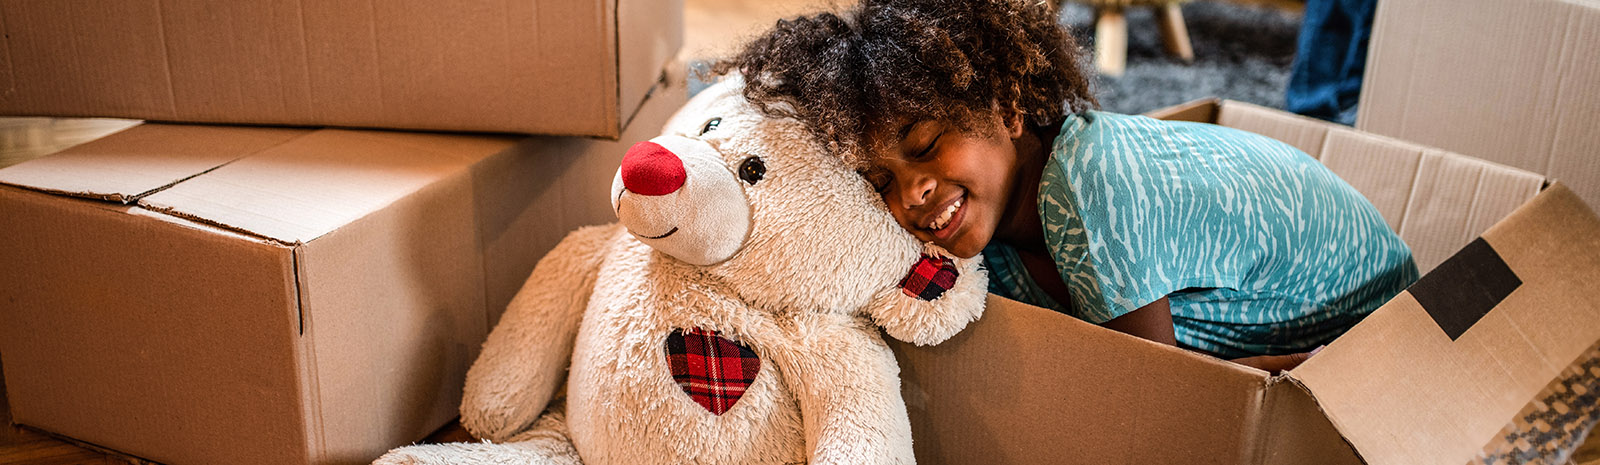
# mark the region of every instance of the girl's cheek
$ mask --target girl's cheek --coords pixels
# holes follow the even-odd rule
[[[915,232],[915,230],[907,225],[911,224],[906,217],[904,211],[902,210],[891,207],[891,212],[897,223],[901,228],[910,232]]]

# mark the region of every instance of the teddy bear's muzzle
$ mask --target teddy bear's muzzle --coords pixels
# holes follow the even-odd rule
[[[733,171],[725,165],[716,149],[702,141],[680,136],[662,136],[634,145],[625,155],[612,184],[613,208],[622,224],[640,241],[675,258],[696,265],[711,265],[728,259],[742,247],[750,228],[750,207],[742,187]]]

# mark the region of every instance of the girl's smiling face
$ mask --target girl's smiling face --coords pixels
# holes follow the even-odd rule
[[[978,254],[994,236],[997,229],[1015,222],[1018,195],[1037,195],[1029,189],[1018,191],[1018,179],[1023,167],[1014,140],[1023,134],[1020,118],[1008,125],[996,112],[990,119],[980,119],[969,132],[945,121],[921,121],[890,125],[893,129],[882,130],[873,164],[862,173],[878,191],[900,225],[921,240],[936,244],[958,257],[969,258]]]

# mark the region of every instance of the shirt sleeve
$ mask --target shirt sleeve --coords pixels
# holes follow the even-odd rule
[[[1042,177],[1039,199],[1041,219],[1045,226],[1045,240],[1061,278],[1071,292],[1073,316],[1099,325],[1138,309],[1182,288],[1183,283],[1177,282],[1178,270],[1168,270],[1173,261],[1158,255],[1173,248],[1170,242],[1184,239],[1159,225],[1160,204],[1164,199],[1147,191],[1153,183],[1151,178],[1161,176],[1125,154],[1110,152],[1134,150],[1126,141],[1102,140],[1094,130],[1082,132],[1071,147],[1058,146]]]
[[[1137,255],[1137,251],[1151,251],[1152,247],[1135,243],[1139,237],[1096,233],[1084,227],[1074,203],[1056,198],[1042,205],[1046,210],[1046,242],[1061,278],[1068,288],[1073,302],[1070,312],[1073,316],[1095,324],[1101,324],[1145,306],[1176,290],[1166,280],[1149,278],[1164,275],[1159,268],[1161,261]]]

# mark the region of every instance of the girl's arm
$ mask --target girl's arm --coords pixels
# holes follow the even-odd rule
[[[1164,297],[1145,306],[1106,322],[1102,326],[1121,332],[1168,345],[1176,345],[1175,332],[1168,297]]]
[[[1102,326],[1121,332],[1168,345],[1176,345],[1175,332],[1168,298],[1164,297],[1145,306],[1106,322]],[[1292,369],[1308,358],[1312,352],[1294,354],[1257,356],[1233,359],[1233,362],[1257,368],[1275,374]]]

